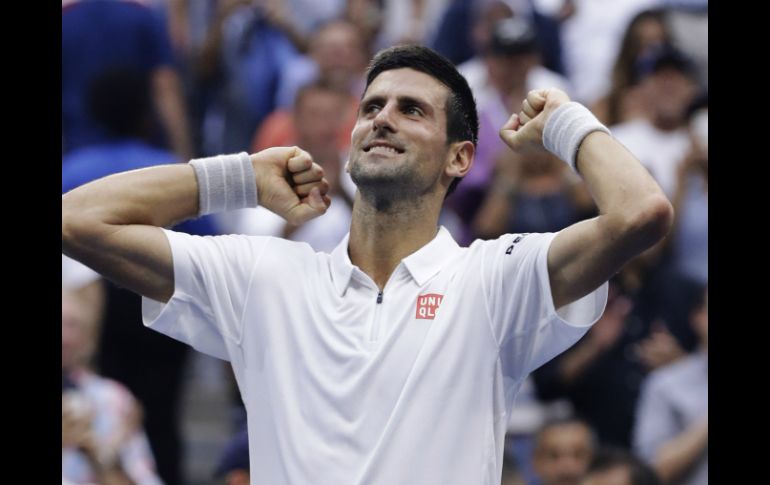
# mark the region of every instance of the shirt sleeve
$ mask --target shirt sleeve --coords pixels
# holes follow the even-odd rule
[[[142,301],[143,323],[152,329],[185,343],[202,352],[229,361],[227,343],[240,345],[243,327],[243,312],[249,291],[253,270],[269,242],[269,238],[237,235],[217,236],[195,236],[163,229],[172,250],[175,292],[166,304],[144,297]]]
[[[528,234],[507,234],[495,240],[484,242],[481,266],[492,330],[499,346],[504,371],[507,376],[519,380],[576,343],[601,316],[606,305],[608,286],[606,282],[584,297],[557,310],[554,306],[547,264],[548,250],[557,233],[532,233]]]

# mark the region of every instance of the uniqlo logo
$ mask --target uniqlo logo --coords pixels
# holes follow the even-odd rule
[[[434,319],[437,311],[443,299],[443,295],[437,294],[427,294],[418,296],[416,310],[416,319]]]

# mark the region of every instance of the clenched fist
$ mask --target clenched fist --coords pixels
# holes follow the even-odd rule
[[[499,131],[501,139],[514,151],[522,154],[535,151],[544,151],[543,142],[543,132],[547,120],[553,112],[561,105],[570,101],[567,93],[555,88],[531,90],[522,104],[522,109],[518,114],[514,113]]]
[[[251,155],[257,182],[259,204],[263,206],[287,220],[291,224],[298,225],[318,216],[323,215],[331,203],[331,199],[326,195],[329,189],[329,183],[324,177],[324,172],[321,166],[313,162],[309,153],[297,147],[273,147]]]

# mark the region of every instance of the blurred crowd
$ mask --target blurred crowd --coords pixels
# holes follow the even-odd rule
[[[344,168],[369,60],[381,48],[408,42],[429,45],[455,63],[473,90],[481,120],[474,167],[448,199],[440,221],[461,245],[510,233],[553,232],[598,213],[582,179],[551,154],[522,157],[506,149],[497,132],[533,88],[558,87],[589,108],[653,175],[675,206],[675,227],[664,241],[635,259],[611,280],[607,310],[586,336],[566,352],[538,369],[524,382],[508,425],[503,484],[707,484],[708,464],[708,4],[702,0],[62,0],[62,193],[111,173],[226,153],[255,152],[271,146],[297,145],[308,151],[326,171],[333,203],[325,215],[296,228],[263,208],[234,211],[185,222],[174,229],[200,235],[237,233],[275,236],[306,242],[319,251],[331,251],[348,231],[355,188]],[[179,414],[183,373],[190,360],[186,346],[143,327],[139,297],[100,278],[97,274],[62,255],[62,483],[183,484],[182,457],[184,441]],[[230,484],[249,483],[248,452],[242,405],[233,382],[231,425],[234,440],[221,451],[220,464],[206,480]]]

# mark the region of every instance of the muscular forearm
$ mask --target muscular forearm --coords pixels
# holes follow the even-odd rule
[[[196,178],[192,167],[187,164],[159,166],[115,174],[95,181],[77,188],[63,195],[62,200],[62,216],[63,226],[84,221],[90,224],[123,225],[137,224],[164,227],[195,216],[198,210],[198,191]]]
[[[706,449],[708,445],[708,419],[694,425],[662,446],[656,456],[654,463],[655,468],[662,480],[667,481],[674,480],[691,467]]]
[[[111,175],[72,190],[62,197],[62,252],[87,265],[118,284],[145,296],[164,301],[173,294],[173,271],[170,249],[163,235],[158,229],[195,216],[198,211],[198,197],[197,182],[192,167],[186,164],[154,167]]]
[[[626,246],[624,252],[630,257],[650,247],[658,241],[668,232],[673,216],[671,205],[657,183],[648,172],[624,146],[610,136],[602,132],[593,132],[586,137],[580,147],[577,158],[577,167],[593,196],[608,234],[618,238],[618,244]]]
[[[655,223],[654,227],[649,227],[658,231],[650,231],[648,247],[664,235],[672,218],[671,205],[657,183],[648,172],[625,147],[613,138],[602,132],[593,132],[587,136],[581,144],[577,159],[577,167],[592,194],[601,214],[621,216],[628,224]]]
[[[173,261],[169,241],[160,229],[199,214],[199,185],[193,166],[186,164],[173,164],[120,173],[89,183],[62,196],[62,251],[124,287],[141,295],[160,301],[167,301],[174,292]],[[254,172],[243,170],[241,155],[199,162],[196,168],[207,167],[202,174],[204,209],[208,212],[254,206],[256,194],[265,207],[294,224],[299,224],[323,214],[329,205],[328,183],[323,177],[323,169],[313,161],[309,154],[295,147],[278,147],[265,150],[249,158]],[[250,184],[255,184],[257,190],[252,193]],[[218,173],[222,180],[211,176]]]

